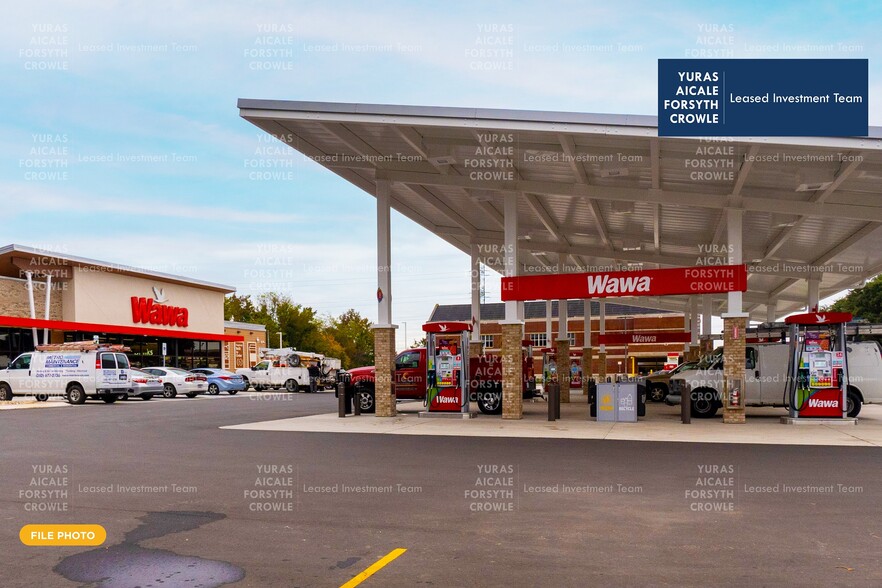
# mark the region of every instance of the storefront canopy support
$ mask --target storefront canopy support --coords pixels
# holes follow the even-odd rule
[[[36,319],[34,295],[33,277],[32,272],[28,271],[26,273],[28,295],[30,314],[30,319]],[[39,344],[38,335],[38,331],[36,327],[32,328],[33,343],[35,347]]]

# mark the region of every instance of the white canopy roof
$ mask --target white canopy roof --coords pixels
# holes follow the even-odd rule
[[[392,206],[397,211],[468,254],[472,245],[503,246],[503,194],[518,192],[520,274],[552,271],[561,253],[570,271],[593,271],[615,264],[640,264],[647,268],[726,263],[726,208],[743,208],[743,259],[751,271],[743,303],[754,319],[766,320],[766,304],[777,303],[777,317],[803,307],[807,299],[807,277],[819,277],[821,298],[859,284],[882,270],[882,128],[871,126],[869,138],[738,137],[720,141],[657,137],[657,117],[527,111],[326,103],[239,99],[240,116],[374,196],[378,180],[390,180]],[[683,297],[632,300],[640,305],[683,311],[687,302]],[[501,271],[501,257],[487,257],[488,266]],[[715,296],[716,313],[725,295]]]

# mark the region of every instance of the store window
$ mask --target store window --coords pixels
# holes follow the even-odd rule
[[[0,329],[0,369],[8,367],[9,363],[21,354],[34,349],[32,330]]]
[[[483,345],[483,348],[494,348],[494,335],[481,335],[481,341]]]
[[[568,337],[569,345],[573,348],[576,344],[576,335],[573,331],[568,333]]]
[[[532,333],[529,335],[532,345],[535,347],[548,347],[548,342],[546,333]]]

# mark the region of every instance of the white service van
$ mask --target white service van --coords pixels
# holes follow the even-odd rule
[[[34,351],[21,354],[4,369],[0,370],[0,400],[12,400],[15,395],[32,395],[42,402],[50,396],[62,396],[72,404],[83,404],[89,396],[99,398],[108,403],[113,403],[119,398],[134,392],[130,379],[130,364],[125,353],[113,350],[92,350]]]
[[[785,396],[790,345],[785,344],[750,344],[745,347],[744,406],[755,407],[771,406],[780,407],[788,406],[789,400]],[[679,405],[682,394],[689,392],[692,397],[692,416],[699,418],[712,418],[722,405],[723,377],[723,363],[722,350],[718,349],[713,355],[703,358],[695,369],[683,371],[671,377],[669,395],[664,399],[667,405]],[[862,404],[882,403],[882,350],[876,341],[847,342],[846,350],[849,381],[846,396],[848,416],[855,417],[860,412]]]

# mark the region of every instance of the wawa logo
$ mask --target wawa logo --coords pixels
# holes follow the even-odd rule
[[[605,274],[600,275],[589,275],[587,278],[589,294],[593,295],[602,294],[635,294],[639,292],[650,292],[651,278],[647,276],[617,277],[611,277]]]
[[[163,288],[153,287],[154,298],[138,297],[131,297],[132,317],[134,323],[139,323],[156,325],[175,326],[184,328],[189,326],[189,313],[188,308],[172,306],[164,303],[168,301]]]
[[[814,408],[839,408],[839,400],[825,400],[810,398],[808,401],[808,406]]]

